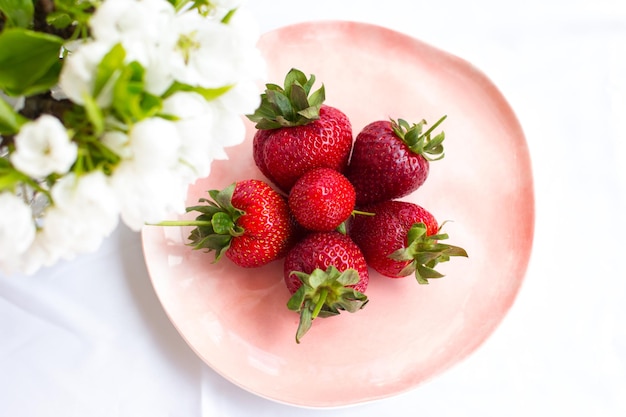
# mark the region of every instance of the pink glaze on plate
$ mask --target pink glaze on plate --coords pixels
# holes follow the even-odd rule
[[[317,320],[300,345],[293,340],[299,316],[285,308],[289,295],[282,281],[282,261],[254,270],[238,268],[225,259],[214,265],[212,256],[185,246],[189,228],[144,227],[143,240],[145,257],[154,288],[173,324],[191,347],[213,369],[237,385],[260,396],[283,403],[308,407],[343,406],[388,397],[414,388],[467,357],[488,338],[510,308],[523,280],[531,250],[534,226],[534,198],[530,160],[523,132],[507,101],[485,75],[465,61],[405,35],[383,28],[362,23],[326,21],[299,24],[275,30],[263,36],[259,44],[269,64],[269,81],[281,84],[287,71],[295,66],[326,84],[327,103],[343,110],[351,120],[355,136],[364,125],[377,119],[402,118],[415,123],[424,118],[432,123],[445,113],[448,117],[442,126],[446,133],[446,158],[432,164],[430,176],[423,187],[405,199],[429,208],[440,221],[451,220],[444,229],[450,236],[449,243],[465,247],[470,258],[455,258],[439,267],[446,277],[421,287],[412,277],[390,280],[372,272],[368,294],[370,302],[361,312]],[[193,205],[208,189],[224,187],[237,180],[262,177],[252,161],[253,125],[248,124],[246,143],[230,149],[228,161],[214,162],[211,175],[189,189],[188,204]]]

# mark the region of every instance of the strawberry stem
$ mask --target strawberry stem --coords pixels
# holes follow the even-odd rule
[[[436,234],[430,235],[427,234],[427,227],[425,223],[420,222],[414,224],[407,234],[407,247],[399,249],[390,254],[389,257],[397,261],[408,261],[406,267],[400,272],[400,276],[405,276],[414,273],[418,283],[423,285],[428,284],[428,279],[435,279],[445,276],[434,269],[437,264],[449,261],[452,256],[468,257],[467,252],[463,248],[439,242],[448,238],[447,234],[441,232],[441,225]]]
[[[442,143],[446,137],[443,131],[431,138],[431,133],[448,117],[444,115],[425,132],[421,133],[423,128],[427,123],[425,119],[416,124],[410,124],[405,120],[401,119],[395,120],[391,119],[392,129],[396,136],[404,142],[412,152],[423,157],[428,161],[435,161],[444,158],[444,148]]]
[[[286,74],[283,87],[272,83],[266,84],[265,92],[261,94],[261,103],[254,113],[247,115],[248,119],[255,123],[255,128],[264,130],[305,125],[319,119],[320,109],[325,99],[325,88],[323,84],[318,90],[312,92],[312,87],[315,82],[315,77],[312,73],[309,79],[301,70],[293,68]]]
[[[161,226],[211,226],[211,221],[201,220],[169,220],[167,221],[163,221],[148,225]]]
[[[328,294],[328,289],[324,287],[321,291],[319,298],[312,313],[312,319],[315,319],[319,314],[326,301]]]
[[[423,136],[427,137],[428,136],[447,118],[447,115],[444,115],[434,124],[421,136]]]
[[[301,338],[306,334],[311,327],[313,320],[318,317],[322,318],[337,315],[342,311],[355,312],[363,308],[368,301],[367,296],[353,288],[360,280],[359,273],[353,269],[348,269],[342,272],[338,271],[336,267],[331,265],[325,271],[319,268],[314,270],[309,274],[298,271],[290,272],[301,280],[302,284],[287,302],[288,309],[300,313],[300,319],[296,334],[296,342],[300,343]]]
[[[370,216],[375,216],[375,213],[362,211],[358,210],[353,210],[352,213],[353,216],[359,215]]]
[[[200,213],[194,220],[170,220],[162,221],[152,225],[159,226],[193,226],[188,238],[191,241],[187,244],[198,250],[202,249],[215,252],[216,263],[229,248],[232,239],[243,235],[246,231],[238,223],[238,219],[246,213],[232,205],[232,197],[237,184],[236,182],[221,190],[208,190],[209,198],[199,198],[199,205],[186,207],[186,211]]]

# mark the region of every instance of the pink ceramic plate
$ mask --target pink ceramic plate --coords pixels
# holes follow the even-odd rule
[[[523,279],[531,250],[534,222],[534,200],[530,161],[525,138],[516,117],[499,91],[484,75],[467,62],[397,32],[366,24],[347,22],[314,22],[285,27],[262,36],[260,46],[269,63],[269,81],[281,84],[287,71],[295,66],[326,84],[327,103],[343,110],[351,119],[355,135],[367,122],[392,117],[417,122],[423,118],[433,122],[446,113],[446,158],[431,165],[431,174],[425,185],[407,199],[429,208],[441,220],[453,220],[445,226],[451,243],[467,248],[469,258],[454,258],[439,268],[447,277],[422,287],[412,278],[391,280],[372,273],[368,294],[371,302],[360,312],[317,320],[300,345],[293,340],[299,316],[285,308],[289,295],[282,281],[282,262],[277,262],[257,270],[240,269],[226,259],[213,265],[213,256],[189,249],[185,244],[189,229],[148,227],[143,230],[144,255],[156,292],[169,316],[185,340],[206,363],[230,381],[251,392],[279,402],[308,407],[327,407],[352,404],[391,396],[413,388],[468,356],[493,332],[511,306]],[[211,176],[190,188],[187,202],[192,206],[208,189],[222,188],[236,180],[261,177],[252,160],[253,125],[249,125],[245,144],[230,150],[230,160],[214,163]]]

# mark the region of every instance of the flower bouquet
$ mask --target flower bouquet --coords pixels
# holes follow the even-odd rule
[[[209,174],[212,160],[226,158],[225,148],[241,143],[246,135],[242,116],[255,110],[259,103],[258,81],[264,77],[265,64],[257,47],[258,33],[255,22],[238,0],[0,0],[0,271],[30,273],[61,260],[96,249],[121,221],[135,231],[144,224],[159,222],[173,212],[184,212],[188,185]]]

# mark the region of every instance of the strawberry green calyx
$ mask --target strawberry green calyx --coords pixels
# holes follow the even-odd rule
[[[414,153],[422,156],[429,161],[441,160],[444,156],[444,149],[442,143],[446,137],[443,131],[431,139],[431,134],[448,116],[443,116],[423,134],[422,131],[427,122],[423,120],[416,124],[411,125],[406,121],[402,119],[395,120],[391,120],[392,128],[394,132],[409,148]]]
[[[314,319],[318,317],[327,317],[339,314],[341,310],[353,313],[363,308],[368,301],[367,296],[348,286],[357,284],[360,278],[358,272],[353,269],[348,269],[340,273],[337,268],[331,265],[326,270],[316,269],[310,274],[297,271],[292,271],[302,282],[302,286],[292,295],[286,306],[291,310],[300,313],[300,320],[296,335],[296,342],[300,343],[301,339],[310,328]]]
[[[230,247],[230,243],[233,237],[243,236],[244,230],[237,225],[237,221],[244,212],[234,207],[231,202],[236,183],[234,183],[222,190],[211,190],[207,192],[212,199],[201,198],[198,202],[206,204],[188,207],[187,212],[195,211],[201,213],[195,220],[208,223],[205,225],[198,225],[189,235],[190,245],[197,249],[203,249],[216,252],[215,261],[218,261],[226,250]]]
[[[200,198],[198,203],[205,203],[185,208],[187,212],[195,211],[200,213],[195,220],[164,221],[158,224],[162,226],[196,226],[190,233],[188,245],[197,250],[205,248],[207,252],[215,251],[215,263],[219,260],[230,245],[232,238],[243,235],[244,231],[241,227],[237,225],[237,221],[244,212],[234,207],[231,202],[236,183],[234,183],[222,190],[212,190],[208,191],[210,199]]]
[[[315,82],[315,76],[311,75],[309,79],[301,70],[291,69],[286,75],[283,87],[273,84],[266,84],[266,90],[261,96],[261,103],[254,113],[246,117],[256,123],[255,128],[264,130],[305,125],[319,118],[319,111],[325,99],[325,90],[324,85],[311,94],[312,87]]]
[[[427,228],[425,224],[420,222],[413,225],[407,235],[407,247],[395,251],[388,256],[397,261],[409,261],[410,263],[401,271],[401,275],[408,275],[414,272],[417,280],[419,284],[429,284],[429,279],[440,278],[445,276],[434,269],[437,264],[449,261],[451,256],[460,256],[467,257],[468,255],[464,249],[456,246],[440,243],[440,241],[448,238],[447,234],[441,232],[441,226],[438,233],[433,235],[427,235]]]

